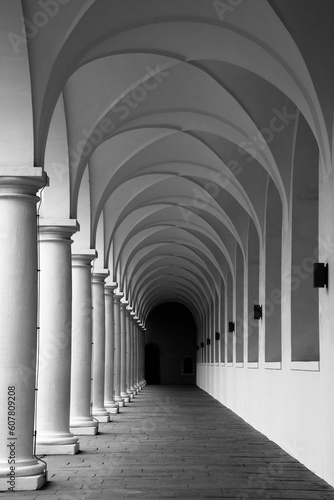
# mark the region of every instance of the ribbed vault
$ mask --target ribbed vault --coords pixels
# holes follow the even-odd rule
[[[227,285],[227,272],[236,280],[238,251],[247,272],[249,259],[250,229],[254,227],[259,249],[265,244],[269,192],[274,188],[280,200],[275,207],[286,228],[291,217],[292,167],[299,114],[304,117],[318,144],[320,152],[320,168],[326,169],[330,159],[328,127],[321,108],[321,92],[317,93],[302,52],[277,11],[265,0],[242,2],[225,13],[220,2],[145,0],[145,8],[136,2],[86,1],[75,0],[61,9],[54,22],[57,30],[42,30],[29,44],[34,115],[35,162],[41,164],[46,154],[46,169],[52,181],[43,203],[44,217],[54,216],[54,200],[59,198],[62,212],[80,222],[81,230],[74,238],[76,247],[98,249],[98,258],[94,268],[110,269],[110,281],[115,281],[144,323],[151,308],[164,301],[178,300],[190,307],[200,330],[207,310]],[[32,17],[37,6],[34,2],[24,1],[24,12]],[[62,158],[61,179],[56,165],[48,162],[50,156]]]

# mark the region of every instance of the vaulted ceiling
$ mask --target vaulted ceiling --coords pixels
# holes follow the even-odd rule
[[[111,275],[144,322],[151,308],[164,301],[176,300],[188,306],[199,324],[208,305],[215,301],[228,275],[235,277],[238,247],[246,264],[250,231],[257,235],[260,249],[264,241],[269,192],[274,188],[280,200],[277,209],[287,224],[291,215],[294,155],[298,128],[304,123],[312,133],[319,148],[320,173],[331,165],[333,121],[333,94],[327,81],[333,82],[333,2],[328,0],[235,0],[57,0],[44,3],[50,10],[41,8],[42,3],[32,0],[5,0],[4,16],[0,25],[8,27],[1,35],[1,57],[6,63],[7,92],[0,99],[0,121],[5,147],[0,161],[23,166],[45,166],[51,185],[44,190],[41,216],[54,219],[77,218],[82,229],[74,237],[74,248],[96,248],[99,253],[95,268],[109,268]],[[28,44],[20,40],[23,16],[25,21]],[[23,118],[18,122],[13,120],[13,113]],[[17,137],[22,147],[17,152]]]

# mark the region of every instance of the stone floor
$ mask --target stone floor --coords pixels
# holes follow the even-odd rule
[[[324,482],[229,410],[197,387],[175,386],[148,386],[119,414],[114,416],[113,422],[100,425],[100,434],[92,437],[81,437],[81,452],[75,456],[48,456],[49,481],[46,487],[36,492],[0,493],[0,499],[70,500],[77,499],[93,500],[97,499],[116,500],[126,498],[146,499],[177,498],[195,499],[199,498],[248,500],[255,499],[334,499],[334,489]]]

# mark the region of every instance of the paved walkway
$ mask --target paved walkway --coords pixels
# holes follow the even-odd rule
[[[181,498],[195,499],[200,498],[245,500],[278,499],[334,499],[334,489],[318,478],[307,469],[221,404],[198,388],[181,386],[148,386],[108,424],[100,424],[100,434],[93,437],[81,437],[81,452],[75,456],[48,456],[49,484],[37,492],[6,493],[0,494],[0,498],[39,500],[116,500],[126,498],[144,499]]]

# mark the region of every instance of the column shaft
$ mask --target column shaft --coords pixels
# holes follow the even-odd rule
[[[98,425],[91,415],[91,375],[92,353],[92,307],[91,284],[91,262],[95,257],[97,253],[93,250],[88,250],[81,253],[75,253],[72,257],[72,353],[71,380],[70,430],[78,435],[96,434]]]
[[[115,328],[114,321],[114,305],[113,301],[114,297],[113,291],[118,285],[114,284],[112,285],[105,286],[105,306],[106,320],[105,329],[106,327],[105,336],[105,388],[104,401],[105,407],[109,413],[118,413],[118,405],[115,401],[114,396],[114,335]]]
[[[137,394],[137,391],[135,379],[135,357],[136,353],[135,338],[135,329],[133,317],[134,317],[134,313],[135,312],[131,313],[130,322],[131,342],[131,387],[130,385],[131,391],[135,394]]]
[[[109,274],[109,272],[94,272],[92,276],[92,330],[93,344],[92,385],[93,417],[102,422],[109,422],[110,418],[109,413],[104,406],[105,363],[105,295],[104,291],[105,279]]]
[[[131,400],[133,397],[133,393],[131,389],[132,383],[132,361],[131,328],[131,314],[132,309],[129,305],[126,309],[126,366],[126,391]]]
[[[0,177],[0,355],[0,490],[37,490],[45,483],[45,465],[33,456],[36,364],[37,328],[37,234],[36,192],[45,184],[41,169],[32,169],[40,177]],[[11,466],[7,460],[14,460]]]
[[[125,403],[129,402],[130,400],[129,396],[127,392],[126,379],[127,362],[126,349],[126,341],[127,329],[126,312],[126,308],[129,302],[125,301],[120,303],[121,321],[121,377],[120,381],[121,387],[121,396],[124,400]]]
[[[40,254],[40,333],[38,371],[37,424],[37,454],[73,454],[79,451],[79,439],[69,431],[70,409],[71,342],[71,329],[72,313],[71,309],[72,297],[71,236],[77,229],[76,221],[63,221],[63,225],[56,226],[49,220],[40,220],[39,228]]]
[[[121,396],[121,322],[120,301],[124,294],[114,294],[114,321],[115,325],[114,336],[115,343],[114,360],[114,376],[115,396],[115,400],[119,407],[124,406],[124,400]]]

